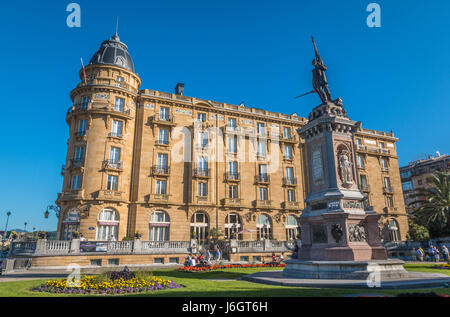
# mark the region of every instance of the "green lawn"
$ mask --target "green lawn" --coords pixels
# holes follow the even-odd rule
[[[126,295],[122,296],[162,296],[167,297],[171,296],[192,297],[200,296],[213,297],[249,296],[256,297],[321,296],[321,297],[336,296],[359,293],[376,293],[382,295],[393,295],[410,291],[413,292],[426,292],[435,291],[441,294],[450,294],[450,288],[404,290],[338,289],[323,289],[303,287],[292,287],[274,286],[233,280],[245,275],[265,270],[280,270],[283,268],[248,268],[244,269],[228,269],[209,272],[193,273],[187,273],[164,269],[152,271],[155,276],[172,280],[184,286],[183,288]],[[34,281],[4,282],[0,282],[0,297],[21,296],[87,296],[85,295],[67,295],[31,292],[30,289],[45,282],[47,280],[32,280]],[[436,272],[450,275],[450,270],[441,270],[429,268],[434,264],[408,264],[404,266],[409,271],[432,272]],[[220,279],[230,279],[230,281],[214,281],[210,279],[222,280]]]

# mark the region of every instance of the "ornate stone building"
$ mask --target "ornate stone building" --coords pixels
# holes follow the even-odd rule
[[[184,96],[184,84],[178,84],[174,93],[170,93],[141,88],[141,79],[136,73],[127,47],[116,34],[110,40],[104,41],[87,66],[79,72],[80,82],[71,93],[72,106],[68,110],[66,118],[70,133],[67,145],[67,156],[63,174],[64,178],[62,192],[58,194],[57,203],[61,208],[58,229],[60,239],[70,239],[75,231],[81,232],[86,239],[100,241],[133,237],[138,230],[145,241],[188,241],[194,237],[202,241],[217,229],[226,237],[242,240],[295,240],[299,235],[298,218],[304,208],[304,200],[308,194],[307,173],[304,142],[296,132],[308,122],[307,118],[236,105]],[[368,130],[360,127],[355,137],[356,155],[349,164],[357,164],[358,185],[369,199],[365,202],[381,214],[384,225],[394,220],[398,225],[400,239],[404,239],[408,230],[396,151],[397,138],[391,133]]]

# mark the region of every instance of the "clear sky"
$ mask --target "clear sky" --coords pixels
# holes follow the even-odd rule
[[[450,50],[450,0],[422,1],[376,1],[381,6],[381,28],[369,28],[366,23],[368,3],[375,1],[355,0],[336,1],[326,0],[267,1],[239,0],[215,1],[209,0],[113,1],[73,0],[81,6],[81,28],[69,28],[66,24],[68,1],[4,1],[0,3],[1,69],[0,86],[3,136],[0,140],[0,230],[4,230],[7,210],[12,212],[8,228],[22,228],[27,221],[27,229],[55,230],[57,221],[54,215],[45,220],[43,214],[48,204],[53,204],[62,185],[61,166],[65,162],[68,128],[64,118],[71,103],[69,93],[77,84],[81,57],[87,63],[103,41],[113,35],[117,16],[119,16],[119,36],[127,45],[144,88],[171,92],[177,82],[185,82],[185,95],[235,104],[245,101],[246,105],[289,114],[295,112],[305,117],[320,100],[316,94],[297,99],[292,97],[311,90],[311,62],[314,56],[310,36],[314,35],[321,55],[328,68],[327,75],[333,98],[342,97],[350,118],[363,122],[363,127],[388,132],[392,129],[398,138],[399,164],[403,165],[429,154],[450,152],[449,124]]]

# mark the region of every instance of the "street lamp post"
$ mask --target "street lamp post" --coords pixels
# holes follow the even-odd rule
[[[7,213],[7,219],[5,227],[5,231],[4,235],[2,239],[2,246],[1,250],[0,257],[3,257],[3,253],[4,245],[6,238],[8,224],[10,215],[11,215],[11,213],[9,210]]]

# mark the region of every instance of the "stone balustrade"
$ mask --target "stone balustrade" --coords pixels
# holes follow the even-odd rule
[[[49,256],[95,254],[176,254],[185,254],[191,252],[191,248],[195,247],[192,241],[143,241],[139,240],[127,241],[118,241],[98,242],[107,247],[97,251],[80,252],[80,239],[75,239],[68,241],[57,241],[41,239],[37,241],[25,242],[18,241],[11,243],[9,256]],[[234,253],[280,252],[293,250],[296,241],[279,241],[273,240],[247,241],[231,240],[231,245]],[[89,241],[95,246],[96,241]]]

